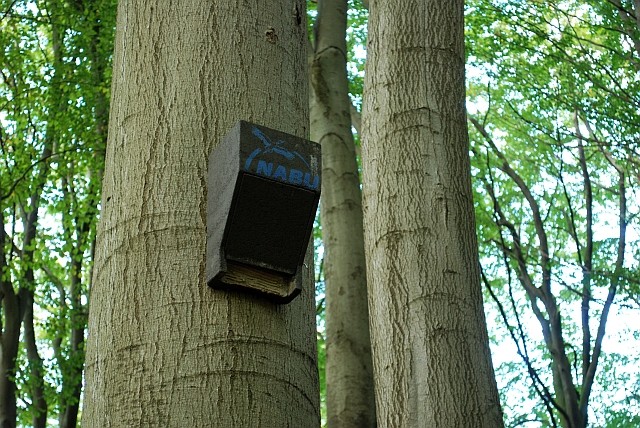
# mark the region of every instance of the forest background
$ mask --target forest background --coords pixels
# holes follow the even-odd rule
[[[636,320],[640,306],[638,200],[640,120],[640,12],[638,2],[611,0],[596,3],[573,0],[554,2],[503,0],[466,1],[467,105],[471,143],[472,176],[485,302],[494,366],[507,426],[556,426],[566,402],[559,390],[568,382],[588,408],[592,426],[623,427],[640,425],[639,331]],[[79,421],[87,321],[96,225],[99,216],[101,180],[106,143],[116,3],[112,0],[38,1],[0,1],[0,216],[0,253],[2,313],[0,407],[21,426],[76,426]],[[365,3],[350,1],[347,16],[347,68],[352,109],[351,117],[358,157],[368,13]],[[322,242],[322,218],[317,219],[315,231],[318,338],[321,379],[325,360],[325,246]],[[316,3],[308,4],[311,51],[318,31]],[[562,363],[570,369],[570,379],[560,380],[557,374]],[[559,334],[563,344],[560,350],[550,345]],[[553,323],[550,313],[558,314],[558,329]],[[326,397],[326,384],[323,380],[321,397]]]

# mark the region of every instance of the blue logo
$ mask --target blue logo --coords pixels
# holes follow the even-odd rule
[[[312,174],[312,168],[304,157],[296,151],[291,151],[285,147],[285,141],[281,140],[273,142],[257,127],[253,127],[252,132],[261,142],[263,146],[255,149],[247,158],[244,166],[245,170],[255,172],[256,174],[286,183],[298,186],[303,186],[312,190],[317,190],[320,183],[319,177]],[[269,154],[273,153],[278,155],[287,160],[289,165],[293,160],[298,163],[300,169],[295,169],[288,166],[260,159],[260,155]],[[257,163],[255,169],[250,168],[257,158]]]

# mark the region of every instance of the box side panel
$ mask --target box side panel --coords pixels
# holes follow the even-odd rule
[[[221,271],[225,270],[225,259],[222,253],[222,243],[227,222],[239,173],[239,160],[240,126],[238,123],[211,153],[209,159],[207,190],[207,222],[206,279],[208,284]]]

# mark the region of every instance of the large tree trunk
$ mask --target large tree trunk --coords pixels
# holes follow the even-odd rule
[[[407,1],[371,1],[367,70],[365,85],[363,121],[363,186],[365,206],[365,232],[378,419],[380,427],[502,427],[501,412],[491,361],[482,302],[470,176],[465,108],[463,20],[463,1],[414,0]]]
[[[324,0],[319,2],[316,29],[315,52],[311,70],[311,80],[313,92],[311,107],[311,127],[312,139],[321,143],[323,159],[323,181],[321,211],[323,240],[325,248],[326,314],[327,358],[326,363],[327,398],[327,427],[375,427],[375,406],[367,303],[361,192],[351,125],[346,64],[346,14],[348,6],[346,0]]]
[[[319,426],[319,400],[315,349],[314,294],[311,272],[306,269],[303,293],[288,305],[276,305],[258,297],[209,289],[205,280],[206,197],[217,189],[205,189],[209,153],[239,118],[303,137],[308,135],[308,110],[305,3],[301,0],[268,2],[224,0],[213,2],[190,1],[128,2],[119,3],[107,154],[90,314],[83,419],[85,427],[213,427],[310,427]]]

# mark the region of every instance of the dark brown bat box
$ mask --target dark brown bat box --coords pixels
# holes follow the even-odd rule
[[[238,289],[259,293],[276,301],[284,303],[291,301],[301,290],[302,265],[311,233],[320,194],[320,146],[310,141],[240,120],[209,156],[207,217],[207,253],[206,272],[208,284],[213,288]]]

